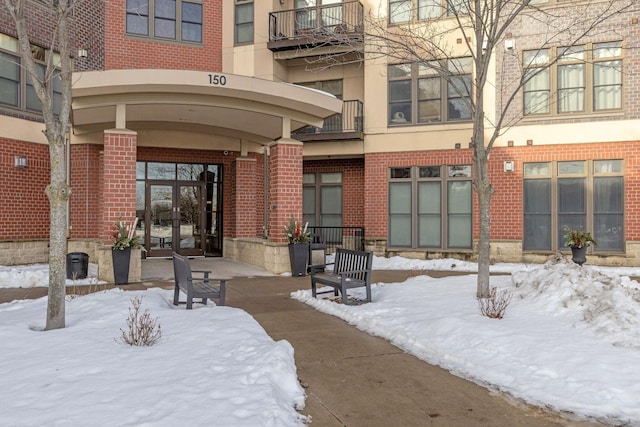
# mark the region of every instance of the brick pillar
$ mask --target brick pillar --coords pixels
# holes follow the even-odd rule
[[[235,162],[235,197],[234,204],[235,226],[235,237],[256,237],[257,221],[256,203],[257,193],[256,168],[256,159],[247,157],[238,157]]]
[[[111,234],[118,217],[129,223],[135,219],[136,215],[136,169],[137,147],[137,133],[126,129],[112,129],[104,131],[104,138],[102,192],[103,196],[102,203],[102,217],[101,238],[105,244],[111,245]]]
[[[291,139],[280,139],[271,148],[269,167],[269,239],[274,242],[287,242],[284,232],[284,227],[292,215],[297,221],[302,221],[302,184],[303,162],[303,142]]]

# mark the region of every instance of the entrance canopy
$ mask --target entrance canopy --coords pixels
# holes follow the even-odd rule
[[[75,73],[72,94],[74,134],[92,133],[114,128],[125,128],[137,131],[148,129],[172,129],[199,130],[220,135],[251,140],[260,143],[267,143],[282,137],[288,138],[287,132],[308,125],[322,127],[323,119],[342,111],[342,101],[327,93],[287,83],[283,83],[232,74],[176,70],[137,69],[133,70],[116,70]]]

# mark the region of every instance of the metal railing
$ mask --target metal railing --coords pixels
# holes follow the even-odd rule
[[[269,13],[269,42],[315,36],[325,36],[333,34],[339,35],[363,33],[364,7],[358,0],[306,8],[301,8]]]
[[[337,247],[355,250],[364,250],[365,244],[365,231],[364,227],[338,227],[316,226],[309,227],[311,235],[321,235],[326,244],[328,253],[334,253]]]
[[[295,132],[295,134],[342,133],[363,132],[363,102],[359,100],[347,100],[343,102],[343,108],[342,112],[334,115],[324,120],[323,128],[317,128],[313,126],[307,126]]]

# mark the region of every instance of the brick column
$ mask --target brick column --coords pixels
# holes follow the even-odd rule
[[[235,227],[235,237],[256,237],[257,221],[256,203],[257,191],[256,170],[256,159],[247,157],[238,157],[235,162],[235,196],[234,205]]]
[[[271,148],[269,167],[269,239],[274,242],[287,242],[284,232],[284,226],[288,223],[289,217],[293,216],[297,221],[302,221],[302,184],[303,162],[303,143],[293,139],[280,139]]]
[[[129,223],[135,219],[136,213],[136,169],[137,147],[137,132],[125,129],[104,130],[104,145],[103,160],[102,217],[101,238],[105,244],[111,245],[111,234],[118,217]]]

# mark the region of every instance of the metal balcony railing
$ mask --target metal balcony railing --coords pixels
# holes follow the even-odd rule
[[[312,126],[307,126],[294,132],[295,138],[303,141],[318,140],[353,139],[362,139],[362,135],[364,122],[363,111],[363,102],[359,100],[347,100],[343,102],[343,109],[342,113],[336,114],[325,119],[322,129]]]
[[[365,231],[364,227],[339,227],[317,226],[312,226],[308,228],[312,235],[318,235],[322,236],[322,241],[326,244],[328,253],[335,253],[336,248],[341,247],[339,248],[364,251],[365,243]]]
[[[303,46],[309,47],[327,44],[349,43],[362,38],[364,17],[363,6],[358,0],[306,8],[301,8],[269,13],[269,42],[268,46],[272,51],[293,49]]]

